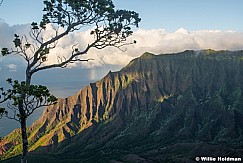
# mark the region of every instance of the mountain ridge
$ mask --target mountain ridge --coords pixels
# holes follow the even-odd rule
[[[100,160],[96,155],[100,155],[109,160],[119,159],[125,162],[134,158],[150,161],[158,161],[173,160],[165,149],[177,150],[174,146],[190,150],[182,143],[187,143],[197,149],[200,143],[213,149],[216,147],[206,143],[215,143],[227,152],[232,152],[236,155],[243,150],[236,148],[234,144],[242,144],[243,128],[242,94],[243,86],[243,51],[215,51],[210,50],[195,51],[189,50],[179,53],[156,55],[145,53],[140,57],[134,59],[126,66],[117,72],[109,72],[102,80],[90,84],[74,95],[63,99],[58,99],[58,104],[45,109],[41,118],[28,129],[30,145],[30,150],[36,153],[42,154],[46,152],[61,153],[58,157],[63,158],[72,156],[83,161]],[[11,135],[3,139],[1,150],[3,159],[19,153],[14,153],[20,146],[19,138],[11,139]],[[162,151],[167,152],[165,159],[161,155],[151,158]],[[199,153],[191,150],[191,154],[187,160]],[[177,160],[183,159],[175,154]],[[7,151],[13,144],[15,147]],[[224,144],[228,144],[230,148],[225,147]],[[107,156],[111,154],[115,156]]]

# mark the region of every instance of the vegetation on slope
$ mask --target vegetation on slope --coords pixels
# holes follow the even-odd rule
[[[190,160],[194,160],[195,156],[201,156],[205,155],[239,157],[242,152],[243,138],[243,75],[242,51],[207,51],[186,51],[178,54],[156,55],[145,54],[141,57],[135,59],[127,66],[118,72],[111,72],[100,81],[91,84],[72,97],[65,99],[59,99],[58,104],[45,110],[45,115],[31,127],[30,134],[33,139],[31,149],[37,149],[31,154],[31,158],[45,159],[46,163],[56,159],[68,162],[105,162],[113,160],[127,162],[137,160],[151,162],[184,162]],[[14,147],[2,156],[9,157],[8,153],[13,153]],[[12,141],[8,135],[4,140]],[[43,154],[48,152],[52,155]]]

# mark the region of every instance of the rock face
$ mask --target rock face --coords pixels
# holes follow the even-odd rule
[[[155,55],[146,52],[140,57],[133,60],[119,72],[109,72],[103,79],[84,88],[74,95],[64,99],[59,99],[57,104],[46,108],[41,118],[28,129],[30,146],[30,150],[37,154],[48,152],[52,153],[53,158],[69,161],[96,162],[118,161],[131,162],[184,162],[190,160],[194,160],[195,156],[222,156],[239,157],[242,152],[243,138],[243,51],[219,51],[206,50],[202,51],[187,51],[175,54]],[[14,132],[3,139],[0,144],[0,153],[3,159],[20,153],[20,137],[15,135]]]

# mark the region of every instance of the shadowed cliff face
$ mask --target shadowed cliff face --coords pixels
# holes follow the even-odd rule
[[[41,118],[28,129],[30,145],[30,150],[40,153],[51,151],[62,153],[57,157],[64,159],[80,159],[87,162],[104,158],[108,160],[117,159],[124,161],[138,160],[148,161],[172,161],[172,154],[174,154],[173,161],[185,161],[184,157],[190,159],[198,154],[197,150],[200,145],[206,148],[199,153],[207,155],[207,147],[213,150],[218,149],[223,151],[222,155],[232,153],[236,156],[241,152],[234,144],[242,145],[243,135],[243,51],[232,52],[228,51],[216,51],[207,50],[203,51],[187,51],[175,54],[157,55],[146,53],[140,57],[133,60],[119,72],[110,72],[100,81],[92,83],[73,96],[63,99],[59,99],[57,104],[46,108]],[[19,153],[20,144],[20,137],[16,136],[17,130],[1,141],[0,152],[3,158]],[[211,146],[204,143],[214,143],[218,146]],[[164,149],[170,149],[171,153]]]

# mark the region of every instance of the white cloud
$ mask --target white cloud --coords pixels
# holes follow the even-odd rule
[[[136,50],[138,50],[142,47],[145,50],[150,51],[157,54],[162,53],[167,53],[183,51],[183,50],[190,49],[199,50],[212,48],[210,49],[221,50],[223,49],[228,50],[237,50],[243,48],[243,33],[230,31],[215,31],[211,30],[193,31],[188,31],[184,29],[180,29],[175,32],[170,33],[163,30],[139,30],[135,32],[133,37],[138,39],[138,43],[136,46]]]
[[[197,50],[205,49],[224,50],[236,50],[243,49],[243,32],[229,31],[209,30],[189,31],[185,29],[181,28],[174,32],[169,32],[163,29],[156,29],[148,30],[140,29],[134,32],[134,34],[127,41],[137,40],[137,44],[126,46],[126,50],[127,51],[123,52],[116,48],[112,47],[108,47],[101,50],[91,49],[87,54],[82,57],[87,58],[92,58],[95,60],[88,62],[76,63],[72,66],[81,65],[89,67],[94,66],[99,66],[103,64],[112,64],[125,65],[132,59],[139,56],[146,51],[151,52],[156,54],[178,52],[183,51],[188,49]],[[47,63],[52,63],[57,62],[57,57],[58,55],[67,57],[71,55],[72,45],[78,43],[78,48],[81,50],[85,48],[87,44],[91,42],[93,38],[90,34],[90,30],[81,32],[79,31],[65,37],[59,41],[57,47],[51,51],[51,55],[49,55]],[[12,37],[14,33],[28,33],[29,25],[10,26],[0,21],[0,47],[5,47],[8,45],[12,44]],[[54,34],[51,26],[48,26],[43,37],[46,39]]]
[[[28,24],[18,25],[10,26],[7,24],[1,21],[0,22],[0,48],[5,47],[13,47],[14,43],[13,45],[14,34],[25,35],[23,34],[28,34],[30,27],[30,25]]]
[[[17,65],[13,64],[8,64],[7,67],[8,67],[10,71],[16,71],[17,69]]]

